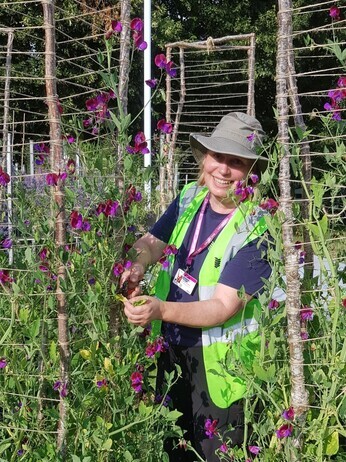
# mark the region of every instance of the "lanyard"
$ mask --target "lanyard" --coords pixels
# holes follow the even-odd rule
[[[200,253],[209,246],[209,245],[218,234],[226,225],[230,219],[233,215],[236,209],[232,210],[213,231],[201,245],[196,249],[197,243],[200,233],[202,223],[210,197],[210,193],[208,193],[203,202],[202,206],[195,229],[190,251],[186,260],[187,267],[191,266],[193,258]]]

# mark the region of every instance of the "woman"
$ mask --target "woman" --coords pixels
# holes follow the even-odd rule
[[[256,299],[271,271],[268,263],[263,257],[266,252],[266,243],[262,236],[266,230],[263,213],[250,202],[251,194],[258,176],[266,167],[267,160],[256,153],[256,147],[264,135],[261,125],[255,118],[239,112],[233,112],[224,116],[210,136],[190,134],[190,144],[194,155],[201,165],[200,182],[187,185],[149,232],[138,240],[135,245],[138,255],[130,271],[124,273],[121,283],[128,281],[129,288],[133,290],[130,301],[125,302],[125,313],[129,321],[135,325],[145,326],[156,319],[162,322],[161,333],[169,346],[159,357],[157,382],[158,392],[163,385],[164,372],[175,370],[176,363],[181,367],[182,376],[169,392],[174,407],[183,413],[179,423],[186,432],[184,436],[199,454],[208,461],[220,460],[215,452],[227,438],[233,446],[242,444],[244,431],[242,399],[246,391],[246,383],[232,371],[226,371],[222,364],[229,350],[247,367],[251,367],[258,340],[256,312],[260,308]],[[140,293],[139,285],[147,267],[162,258],[163,252],[168,255],[168,267],[161,271],[156,284],[155,297],[137,297]],[[196,456],[169,440],[165,445],[171,461],[194,461]],[[145,304],[133,306],[133,301],[145,299]]]

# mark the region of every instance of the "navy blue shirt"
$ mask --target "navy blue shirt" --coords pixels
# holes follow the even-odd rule
[[[272,271],[266,258],[267,244],[265,240],[259,243],[258,238],[240,249],[234,257],[227,262],[218,282],[238,290],[243,286],[246,293],[255,297],[263,289],[263,278],[268,279]],[[201,344],[201,329],[163,322],[162,332],[167,342],[177,345],[186,346],[196,346]],[[178,218],[179,210],[179,195],[170,205],[149,232],[162,241],[168,243]],[[185,269],[186,261],[192,241],[199,213],[196,213],[188,229],[181,246],[176,256],[173,271],[173,277],[179,268]],[[213,211],[208,203],[201,227],[201,231],[197,243],[197,247],[206,240],[218,225],[225,218],[225,214],[221,214]],[[172,283],[167,299],[169,301],[190,302],[199,300],[197,284],[191,295],[183,291],[176,285]],[[208,251],[208,247],[195,257],[188,271],[191,276],[198,280],[198,275]]]

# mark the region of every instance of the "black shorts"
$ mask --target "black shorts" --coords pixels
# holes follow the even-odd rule
[[[223,409],[216,406],[211,400],[208,392],[202,353],[202,347],[188,347],[170,346],[167,352],[161,354],[158,361],[157,392],[162,394],[164,385],[164,371],[173,372],[177,363],[181,367],[182,375],[169,391],[168,394],[172,400],[173,407],[183,413],[177,423],[185,432],[184,436],[201,456],[209,462],[215,462],[220,460],[215,451],[231,437],[231,443],[227,447],[239,446],[243,443],[244,433],[244,421],[243,400],[234,403],[228,408]],[[168,439],[165,443],[165,449],[170,457],[170,462],[191,462],[196,460],[196,455],[178,446],[178,441]],[[205,423],[206,419],[217,420],[217,430],[218,434],[209,439],[205,432]]]

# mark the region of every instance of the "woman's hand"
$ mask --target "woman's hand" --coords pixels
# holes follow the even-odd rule
[[[127,300],[124,303],[124,312],[127,317],[129,322],[135,325],[144,327],[148,325],[151,321],[156,320],[162,320],[162,306],[163,302],[155,297],[145,296],[138,297],[131,298],[131,302]]]
[[[145,271],[144,265],[138,262],[134,262],[131,267],[123,272],[120,279],[120,287],[124,287],[124,284],[127,284],[127,289],[124,294],[127,298],[131,299],[141,294],[141,288],[139,283],[143,280]]]

